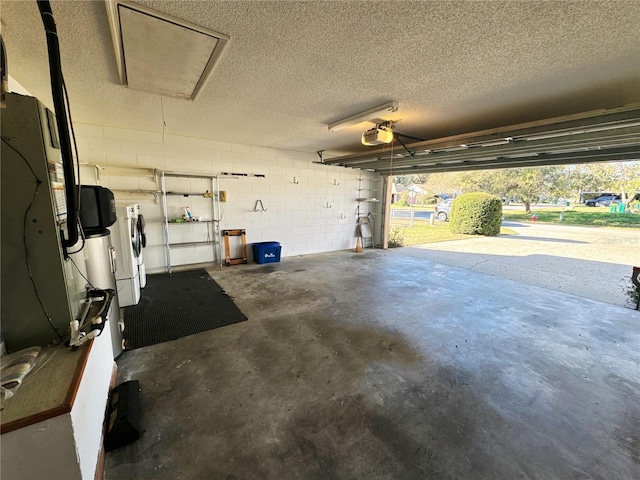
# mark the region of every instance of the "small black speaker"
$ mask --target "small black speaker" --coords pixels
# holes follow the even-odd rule
[[[110,451],[130,443],[140,438],[140,418],[139,381],[134,380],[124,382],[112,390],[109,402],[108,419],[108,426],[105,438],[104,445],[106,451]]]
[[[107,228],[115,223],[117,219],[116,214],[116,208],[113,191],[100,186],[90,185],[80,185],[80,221],[85,234],[90,235],[103,233]]]

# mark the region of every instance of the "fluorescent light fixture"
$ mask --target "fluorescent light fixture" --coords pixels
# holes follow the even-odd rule
[[[370,120],[376,119],[380,116],[395,112],[397,111],[399,106],[398,102],[393,101],[385,104],[351,116],[330,124],[328,126],[328,131],[335,131]]]

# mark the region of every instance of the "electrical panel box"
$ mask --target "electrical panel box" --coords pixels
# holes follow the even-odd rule
[[[27,347],[53,343],[68,335],[70,321],[78,317],[81,303],[86,299],[86,282],[69,258],[64,258],[60,233],[66,231],[66,203],[64,193],[64,181],[60,167],[61,160],[54,117],[36,98],[11,93],[6,95],[6,107],[2,111],[1,136],[2,173],[1,178],[1,252],[1,311],[2,331],[8,352]]]

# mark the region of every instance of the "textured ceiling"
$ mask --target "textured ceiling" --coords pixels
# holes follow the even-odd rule
[[[640,101],[640,1],[583,1],[387,2],[145,1],[138,3],[232,37],[211,77],[195,101],[164,98],[166,132],[243,143],[302,150],[341,153],[363,151],[359,141],[366,124],[329,133],[326,124],[393,99],[400,102],[400,110],[388,117],[399,120],[397,132],[428,139],[601,108],[609,108]],[[104,2],[98,1],[53,1],[52,6],[58,28],[64,69],[75,121],[159,132],[162,128],[161,99],[157,96],[120,87]],[[0,1],[1,30],[9,53],[9,73],[28,90],[50,104],[45,36],[35,1]]]

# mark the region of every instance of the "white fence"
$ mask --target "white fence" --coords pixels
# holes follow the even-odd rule
[[[399,209],[391,208],[391,226],[412,227],[414,223],[415,209]]]

